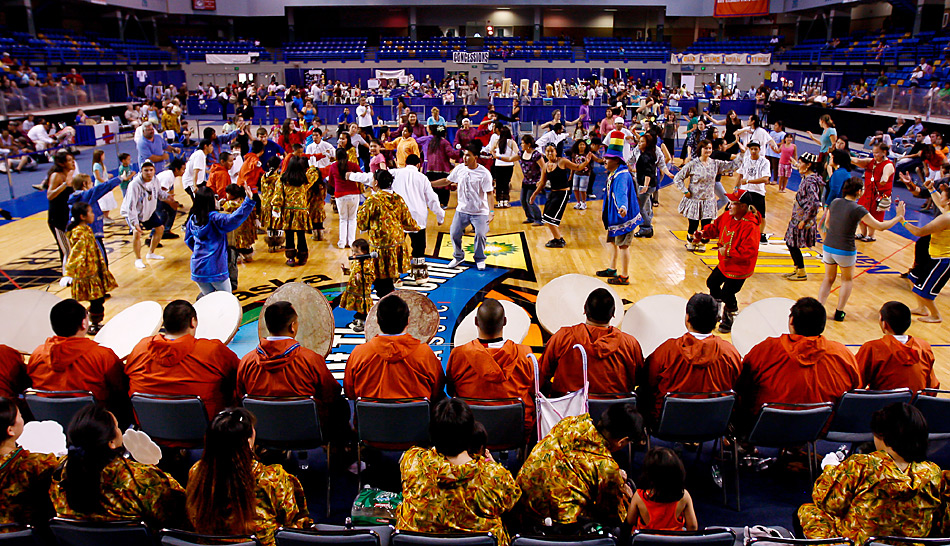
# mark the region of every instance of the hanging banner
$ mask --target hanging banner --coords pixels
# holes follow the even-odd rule
[[[471,52],[453,51],[453,62],[460,64],[484,64],[489,62],[490,53],[486,51],[480,52]]]
[[[737,53],[723,54],[719,53],[711,54],[675,54],[671,54],[670,64],[693,65],[734,65],[761,66],[771,64],[771,54],[767,53],[757,54]]]
[[[397,79],[405,76],[405,70],[400,69],[398,70],[383,70],[375,69],[375,77],[378,79]]]
[[[721,17],[759,16],[768,14],[769,8],[769,0],[715,0],[714,17]]]
[[[200,11],[216,11],[216,0],[193,0],[193,10]]]

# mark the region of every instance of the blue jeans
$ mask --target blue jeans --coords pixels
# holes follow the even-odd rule
[[[535,185],[521,184],[520,200],[527,219],[536,223],[541,223],[542,214],[538,205],[529,203],[531,196],[538,187]]]
[[[461,261],[465,259],[465,254],[462,244],[462,238],[465,228],[469,225],[473,226],[475,230],[475,241],[474,258],[476,263],[484,262],[486,258],[485,255],[486,237],[489,225],[487,215],[472,215],[456,211],[453,221],[450,228],[450,233],[454,248],[453,257],[457,260]]]
[[[653,214],[652,197],[656,191],[656,188],[650,187],[645,193],[637,195],[642,221],[640,228],[641,231],[650,232],[653,230],[652,224]]]
[[[232,291],[230,278],[225,280],[210,283],[206,282],[201,282],[195,281],[201,292],[201,296],[204,296],[216,291],[225,291],[230,293]]]
[[[716,181],[715,184],[714,191],[717,198],[717,210],[721,209],[729,203],[724,187],[720,181]]]

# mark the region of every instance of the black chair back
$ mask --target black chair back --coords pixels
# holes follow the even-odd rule
[[[766,404],[762,407],[757,420],[749,436],[748,442],[753,445],[767,447],[780,447],[797,446],[816,441],[833,413],[833,403],[820,403],[818,404]]]
[[[380,537],[374,530],[364,529],[312,530],[314,531],[282,528],[276,533],[276,546],[309,546],[313,545],[334,546],[381,546]]]
[[[204,404],[198,396],[155,395],[134,393],[131,400],[140,429],[158,443],[171,442],[198,446],[202,445],[208,422]]]
[[[89,391],[48,391],[29,389],[24,395],[28,408],[36,421],[56,421],[66,430],[73,416],[81,409],[95,402],[93,393]]]
[[[631,538],[631,546],[735,546],[736,536],[732,529],[720,528],[708,528],[700,531],[662,531],[640,530],[635,531]]]
[[[62,518],[53,518],[50,522],[50,529],[56,541],[59,546],[100,546],[104,544],[113,544],[125,546],[155,546],[152,537],[144,523],[127,521],[119,522],[96,522],[69,520]]]
[[[950,398],[938,398],[938,394],[950,394],[950,391],[934,389],[924,389],[919,392],[913,404],[924,416],[927,422],[929,436],[930,440],[943,440],[950,439]]]
[[[636,393],[591,394],[588,401],[589,414],[593,423],[597,424],[602,414],[611,406],[618,403],[623,403],[637,405],[637,397]]]
[[[873,437],[870,427],[871,415],[876,411],[892,403],[905,402],[910,403],[914,394],[907,388],[884,391],[852,390],[843,394],[839,402],[825,439],[834,442],[845,442],[856,443],[872,441]]]
[[[315,449],[325,444],[316,402],[312,397],[302,397],[280,398],[246,396],[243,400],[243,406],[257,418],[257,436],[256,443],[264,447],[279,449],[294,449],[298,450]]]
[[[917,538],[897,536],[882,536],[878,537],[870,537],[864,542],[863,546],[890,546],[902,544],[921,546],[943,546],[950,545],[950,538]]]
[[[393,400],[363,399],[357,399],[355,410],[356,414],[358,439],[365,444],[384,449],[397,449],[410,446],[427,444],[429,440],[430,407],[428,401],[423,399],[401,402]]]
[[[536,536],[524,536],[518,535],[511,541],[510,546],[617,546],[617,542],[611,535],[599,535],[568,537]]]
[[[372,531],[379,536],[380,546],[390,546],[391,542],[391,538],[395,530],[393,525],[356,525],[349,523],[346,525],[314,524],[314,530],[319,531],[359,530],[364,531]]]
[[[748,542],[748,546],[756,545],[761,546],[779,546],[783,545],[792,546],[832,546],[836,545],[845,546],[853,546],[854,542],[850,539],[842,537],[823,539],[800,539],[788,538],[766,537],[758,537],[752,539]]]
[[[39,546],[39,540],[34,536],[33,529],[27,526],[16,524],[0,524],[0,546]]]
[[[432,534],[396,530],[392,537],[392,546],[497,546],[497,539],[490,533],[474,533],[470,534],[464,533]]]
[[[517,449],[525,447],[525,411],[523,402],[519,399],[466,399],[465,400],[469,405],[474,415],[476,421],[480,421],[487,431],[489,450],[500,450]]]
[[[166,529],[161,530],[161,536],[160,545],[165,546],[221,546],[225,545],[230,546],[262,546],[260,541],[252,535],[230,535],[226,536],[216,535],[207,535],[180,530]]]
[[[714,393],[668,393],[665,397],[659,424],[653,436],[669,441],[702,442],[720,439],[726,433],[736,398],[734,391],[725,391]],[[686,398],[686,396],[707,396],[704,398]]]

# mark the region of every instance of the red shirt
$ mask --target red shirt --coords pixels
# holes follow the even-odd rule
[[[726,210],[713,222],[700,231],[701,237],[709,239],[718,238],[718,267],[725,277],[736,279],[746,279],[753,274],[757,259],[760,240],[760,216],[756,213],[747,213],[740,218],[736,219]]]
[[[184,395],[198,395],[204,403],[209,419],[233,403],[236,375],[239,358],[219,340],[197,339],[189,334],[176,339],[167,339],[160,334],[140,340],[128,358],[125,367],[130,380],[129,393]]]
[[[929,342],[910,336],[904,344],[891,335],[886,335],[880,339],[866,342],[859,350],[856,357],[858,367],[861,372],[863,384],[874,390],[885,390],[901,388],[909,388],[914,392],[927,388],[940,388],[934,370],[935,357]]]
[[[360,397],[387,399],[412,398],[427,398],[432,401],[442,398],[445,381],[443,368],[430,347],[407,334],[390,336],[379,335],[354,349],[347,361],[344,378],[344,390],[348,399],[355,400]]]
[[[328,187],[334,189],[334,197],[340,197],[348,195],[357,195],[361,193],[360,184],[356,182],[348,180],[343,176],[340,175],[338,162],[333,162],[327,169],[329,183]],[[346,168],[346,172],[362,172],[358,163],[348,162]]]
[[[29,386],[30,382],[22,356],[17,350],[5,345],[0,345],[0,396],[9,399],[14,399],[24,390]]]
[[[543,391],[551,381],[551,391],[557,393],[570,393],[582,388],[582,362],[580,352],[572,346],[579,343],[586,349],[588,361],[588,378],[591,393],[631,393],[635,388],[637,371],[643,364],[642,350],[634,337],[612,326],[602,327],[579,324],[560,328],[548,341],[540,365],[541,384]]]
[[[260,157],[252,152],[249,152],[244,158],[238,177],[238,185],[245,186],[251,189],[252,193],[257,193],[258,189],[258,184],[264,173],[260,159]]]
[[[486,399],[501,398],[520,398],[524,404],[526,429],[531,430],[535,423],[534,408],[534,377],[533,366],[528,357],[532,352],[530,347],[507,340],[501,347],[493,348],[476,339],[466,344],[453,348],[446,369],[447,392],[452,396]]]
[[[35,350],[30,357],[27,366],[27,372],[32,382],[33,388],[50,391],[69,391],[74,390],[91,391],[95,399],[100,402],[125,398],[125,376],[120,359],[111,349],[101,346],[91,339],[84,337],[69,337],[53,336]]]

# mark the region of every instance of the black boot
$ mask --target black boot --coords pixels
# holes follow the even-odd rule
[[[301,266],[305,265],[308,259],[309,253],[308,251],[298,251],[296,257],[296,265]]]
[[[735,317],[739,311],[736,309],[734,310],[726,309],[723,314],[723,316],[719,328],[719,333],[730,333],[734,322]]]
[[[289,266],[295,266],[296,264],[295,258],[297,255],[297,251],[294,249],[285,249],[285,255],[287,259],[285,263]]]

